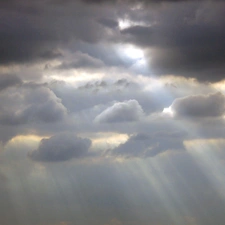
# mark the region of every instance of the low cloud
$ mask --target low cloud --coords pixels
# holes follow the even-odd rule
[[[77,52],[73,57],[73,61],[67,62],[62,62],[59,66],[55,67],[60,70],[77,69],[83,68],[90,69],[94,69],[101,68],[105,65],[104,64],[100,59],[94,58],[87,54],[81,52]]]
[[[22,80],[17,76],[12,74],[4,74],[0,75],[0,91],[12,86],[19,85],[17,84],[22,84]]]
[[[43,123],[56,122],[61,120],[67,115],[67,110],[61,102],[61,100],[47,87],[29,84],[24,85],[19,87],[13,87],[3,92],[0,97],[1,104],[0,109],[1,110],[0,117],[0,124],[7,125],[13,125],[24,124],[32,122],[45,122]]]
[[[50,162],[65,161],[74,158],[80,158],[86,156],[91,145],[91,140],[89,139],[78,137],[76,135],[69,133],[70,134],[67,133],[63,134],[59,134],[51,137],[47,139],[46,138],[42,139],[37,149],[33,151],[28,154],[31,159],[35,161],[46,161]]]
[[[124,143],[119,145],[119,146],[111,150],[109,150],[105,153],[114,156],[124,157],[127,158],[138,157],[142,158],[153,157],[163,152],[170,150],[183,150],[184,148],[183,142],[184,134],[182,133],[175,132],[171,133],[167,132],[159,132],[161,133],[156,133],[151,135],[149,134],[145,134],[141,133],[133,135]]]
[[[171,106],[171,110],[172,110],[175,116],[180,117],[220,117],[224,115],[225,111],[225,96],[221,93],[219,92],[207,95],[194,95],[181,98],[178,98],[174,100]]]
[[[110,107],[109,107],[101,113],[95,118],[95,121],[101,123],[111,123],[124,122],[128,122],[137,121],[144,115],[142,107],[139,105],[138,101],[134,100],[128,100],[130,101],[118,102],[116,103]]]

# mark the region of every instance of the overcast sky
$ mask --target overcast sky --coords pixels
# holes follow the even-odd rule
[[[225,225],[225,220],[225,59],[225,0],[65,0],[0,0],[0,7],[0,224],[5,225],[213,225]]]

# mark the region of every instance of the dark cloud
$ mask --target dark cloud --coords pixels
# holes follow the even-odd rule
[[[99,9],[94,10],[89,7],[84,7],[79,1],[73,2],[70,1],[66,4],[55,4],[50,1],[29,2],[27,1],[13,1],[10,3],[2,3],[1,14],[0,43],[0,64],[17,63],[27,63],[36,60],[49,60],[63,56],[59,49],[66,47],[69,42],[79,40],[90,43],[94,43],[100,39],[103,34],[104,28],[96,21],[99,17]]]
[[[3,74],[1,75],[0,76],[0,91],[5,89],[11,86],[16,86],[14,85],[22,84],[22,80],[17,76],[12,74]]]
[[[185,134],[182,132],[168,133],[170,132],[158,132],[160,133],[150,134],[152,135],[141,133],[134,135],[133,135],[124,143],[113,149],[106,152],[106,154],[127,158],[138,157],[142,158],[153,157],[163,152],[170,150],[184,150],[183,139]]]
[[[35,150],[29,153],[29,157],[33,160],[38,161],[50,161],[48,162],[65,161],[74,158],[79,158],[87,155],[89,147],[91,146],[91,140],[83,138],[77,137],[76,135],[68,133],[64,133],[66,134],[61,134],[53,136],[47,139],[42,139],[39,145],[38,149]]]
[[[120,2],[127,3],[134,3],[132,4],[143,3],[149,4],[156,3],[169,2],[183,2],[190,1],[188,2],[197,1],[206,1],[204,0],[82,0],[83,2],[95,4],[106,3],[122,3]],[[217,0],[220,1],[224,1],[222,0]]]
[[[95,118],[95,121],[101,123],[110,123],[125,122],[129,122],[136,121],[142,118],[144,114],[142,108],[136,100],[130,100],[128,101],[122,102],[118,102],[106,109]]]
[[[108,18],[101,18],[97,21],[104,26],[111,28],[115,28],[118,27],[118,21]]]
[[[207,95],[197,95],[189,96],[182,98],[175,99],[171,106],[171,110],[174,112],[175,116],[182,117],[196,117],[200,118],[209,117],[220,117],[224,115],[225,111],[225,96],[221,93],[219,92]]]
[[[0,64],[15,63],[26,63],[37,60],[45,61],[58,58],[62,61],[61,68],[67,69],[74,68],[112,66],[123,66],[128,67],[132,66],[132,60],[117,54],[117,50],[111,47],[115,44],[132,43],[144,49],[150,69],[145,74],[165,75],[170,74],[197,78],[202,81],[217,81],[222,80],[225,69],[224,64],[225,57],[224,30],[225,21],[223,16],[225,7],[224,1],[156,1],[147,0],[142,2],[154,3],[159,2],[163,4],[141,6],[135,1],[120,1],[113,6],[109,4],[87,4],[83,3],[103,3],[107,1],[68,1],[64,2],[42,1],[37,2],[19,1],[2,2],[1,15],[1,21],[0,38]],[[75,61],[64,59],[64,53],[66,49],[72,52],[82,51],[90,56],[79,55]],[[119,25],[121,20],[131,22],[126,29],[122,29]],[[137,3],[140,7],[134,7],[133,2]],[[97,42],[102,44],[96,47]]]
[[[194,77],[202,81],[218,81],[223,79],[225,68],[223,63],[225,59],[224,30],[225,21],[222,15],[224,14],[225,6],[224,2],[207,2],[203,1],[197,2],[188,1],[171,4],[167,4],[163,7],[157,8],[151,17],[147,12],[145,16],[141,17],[147,25],[132,25],[120,32],[125,35],[126,39],[148,50],[149,63],[151,69],[155,74],[162,75],[170,74],[187,76],[188,77]]]

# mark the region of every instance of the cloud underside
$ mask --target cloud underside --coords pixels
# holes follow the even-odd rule
[[[74,158],[80,158],[86,156],[87,156],[89,147],[91,146],[91,140],[78,137],[76,135],[72,134],[60,134],[51,137],[47,139],[42,139],[37,149],[29,153],[28,155],[32,160],[37,161],[51,162],[64,161]]]
[[[111,123],[128,122],[132,122],[137,121],[142,118],[144,114],[142,109],[138,102],[135,100],[131,100],[124,102],[120,102],[116,103],[112,106],[106,109],[95,118],[95,121],[101,123]]]
[[[172,111],[174,112],[176,116],[181,117],[195,117],[199,118],[210,117],[219,117],[224,116],[225,112],[225,96],[221,93],[219,92],[207,95],[197,95],[189,96],[182,98],[175,99],[171,106],[170,106]]]
[[[224,65],[225,56],[224,33],[224,19],[223,14],[225,7],[224,1],[159,1],[164,4],[153,4],[157,1],[142,1],[150,4],[139,8],[132,5],[136,5],[135,1],[125,1],[127,4],[120,2],[113,7],[109,4],[100,4],[108,1],[83,1],[60,3],[41,2],[31,4],[26,1],[12,1],[10,5],[2,1],[2,20],[6,21],[1,31],[0,56],[0,65],[6,65],[14,63],[41,62],[56,59],[62,62],[57,68],[59,69],[80,68],[101,68],[107,65],[114,65],[116,61],[122,65],[127,66],[125,62],[116,55],[114,50],[109,48],[107,52],[105,47],[97,51],[92,48],[95,44],[105,43],[108,45],[113,45],[118,43],[135,45],[145,51],[146,62],[151,70],[148,74],[153,73],[160,76],[161,75],[171,74],[181,76],[198,78],[201,81],[210,81],[215,82],[223,79],[225,70]],[[65,55],[65,51],[71,51],[78,52],[76,60],[68,62]],[[121,21],[127,21],[128,25],[124,28],[119,27]],[[89,44],[89,47],[80,47],[84,43]],[[120,4],[123,6],[120,11]]]

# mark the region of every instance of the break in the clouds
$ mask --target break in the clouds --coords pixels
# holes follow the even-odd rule
[[[62,134],[56,135],[46,139],[46,138],[42,139],[37,149],[31,152],[29,152],[29,156],[32,160],[39,161],[53,162],[62,161],[68,160],[74,158],[79,158],[84,156],[87,155],[89,149],[91,145],[91,140],[83,138],[77,137],[76,135],[69,133],[65,134]]]

